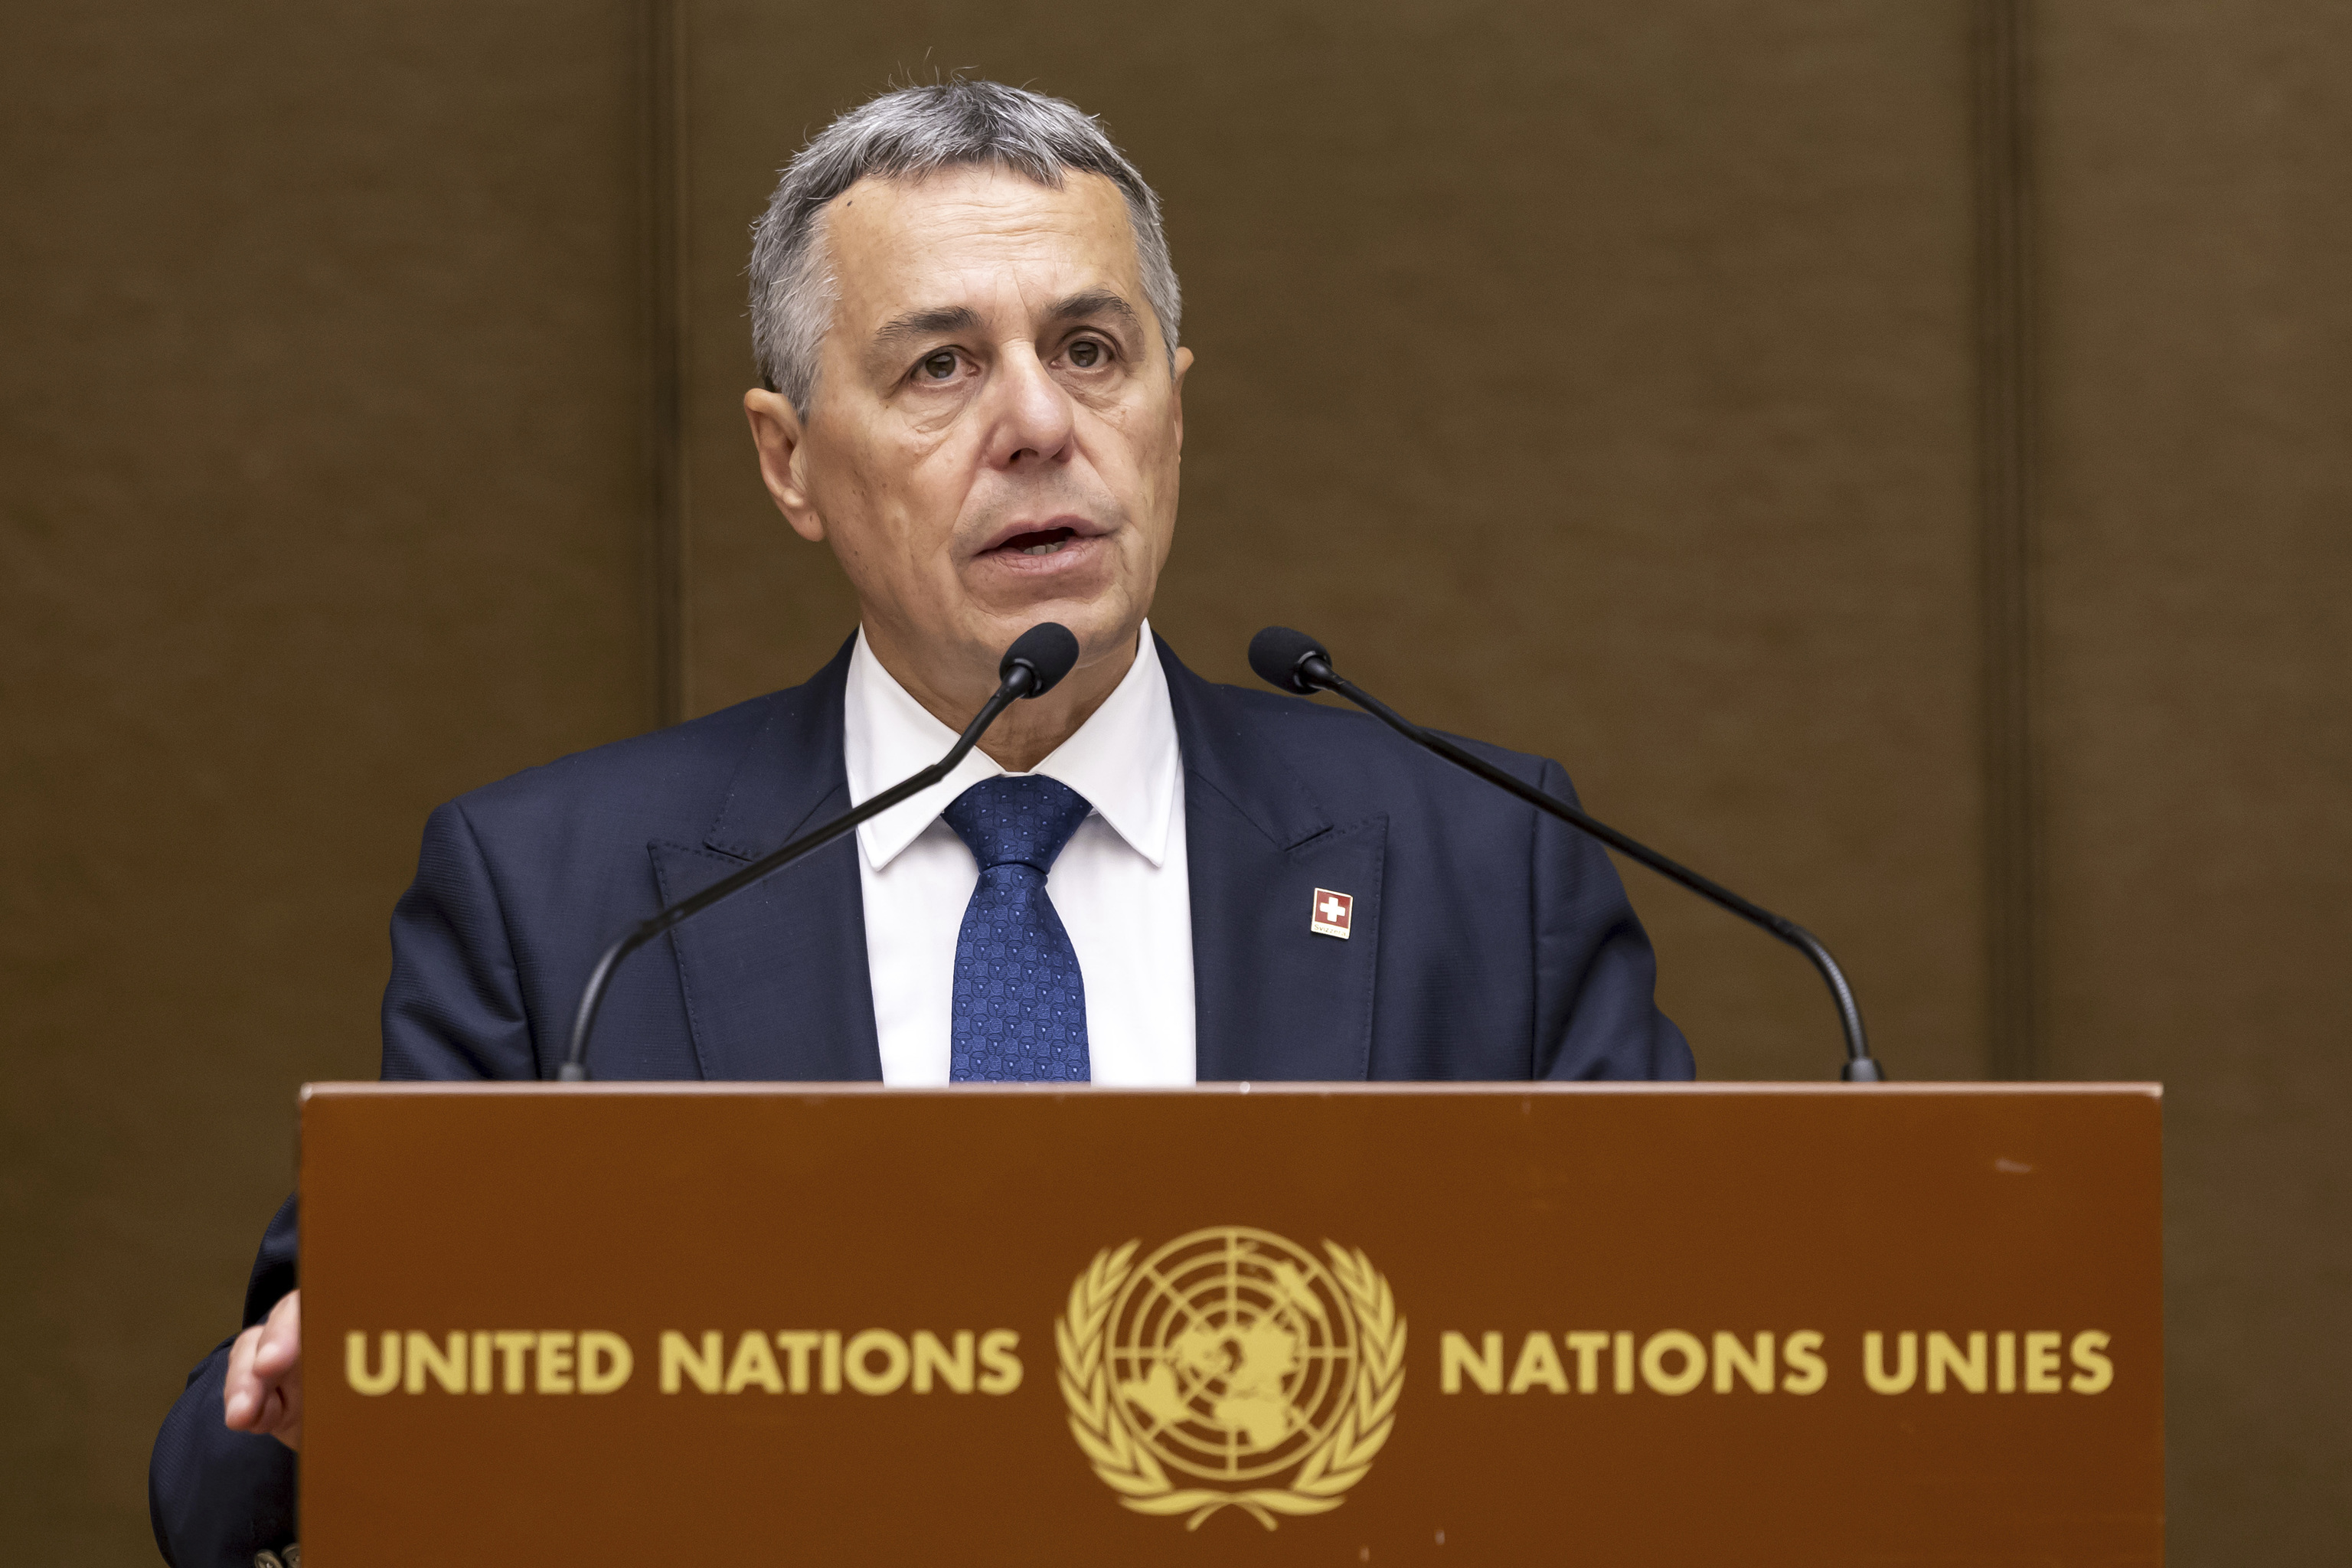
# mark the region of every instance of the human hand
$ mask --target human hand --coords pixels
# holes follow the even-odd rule
[[[273,1436],[290,1448],[299,1450],[302,1411],[299,1289],[282,1297],[264,1321],[242,1331],[233,1343],[224,1386],[224,1421],[230,1429]]]

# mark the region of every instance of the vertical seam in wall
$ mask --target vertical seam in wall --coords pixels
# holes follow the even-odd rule
[[[1982,666],[1982,742],[1989,1076],[2031,1079],[2042,1070],[2041,828],[2035,722],[2035,500],[2032,301],[2031,289],[2032,136],[2026,41],[2030,0],[1973,0],[1974,127]]]
[[[680,721],[687,710],[685,557],[688,475],[683,407],[687,349],[685,201],[687,142],[685,115],[686,0],[645,0],[641,20],[642,81],[641,177],[646,319],[646,399],[648,422],[648,505],[645,568],[653,721],[663,727]]]

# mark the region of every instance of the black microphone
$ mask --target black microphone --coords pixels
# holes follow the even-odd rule
[[[1366,710],[1410,740],[1565,822],[1759,926],[1803,952],[1827,982],[1838,1010],[1848,1054],[1841,1076],[1849,1082],[1885,1082],[1885,1072],[1869,1053],[1858,1004],[1840,966],[1820,940],[1794,922],[1766,910],[1521,780],[1449,741],[1413,723],[1335,672],[1327,649],[1305,633],[1270,626],[1255,636],[1248,649],[1251,667],[1260,678],[1277,689],[1304,695],[1329,689]]]
[[[995,720],[1016,700],[1042,696],[1075,667],[1080,649],[1076,637],[1064,626],[1047,621],[1032,627],[1013,642],[1000,663],[1000,685],[942,759],[828,823],[792,841],[698,892],[664,909],[630,931],[603,954],[582,992],[565,1059],[556,1075],[561,1082],[588,1081],[585,1057],[595,1019],[617,965],[631,952],[701,911],[719,903],[942,780],[962,761]]]

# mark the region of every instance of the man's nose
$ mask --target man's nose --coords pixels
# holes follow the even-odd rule
[[[985,395],[987,416],[991,419],[987,458],[996,467],[1010,468],[1031,462],[1052,463],[1068,457],[1075,426],[1072,400],[1029,345],[1017,345],[1003,354]]]

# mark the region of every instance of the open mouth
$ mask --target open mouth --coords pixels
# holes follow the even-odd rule
[[[1016,534],[1006,541],[991,552],[1017,554],[1034,557],[1055,554],[1078,536],[1075,530],[1066,526]]]

